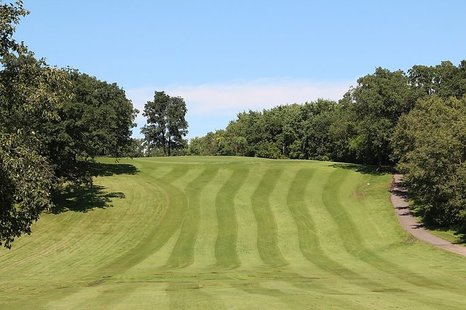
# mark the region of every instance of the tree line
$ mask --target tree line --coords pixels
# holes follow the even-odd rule
[[[15,2],[0,5],[0,209],[0,245],[10,247],[13,240],[24,233],[30,233],[32,223],[37,220],[41,212],[54,206],[54,195],[67,186],[79,186],[88,185],[92,182],[91,164],[95,156],[105,155],[119,157],[127,154],[131,146],[131,129],[137,112],[123,90],[115,83],[111,84],[73,69],[51,67],[42,59],[37,59],[25,44],[17,42],[13,37],[15,29],[21,18],[28,14],[20,0]]]
[[[416,65],[406,72],[377,68],[374,73],[358,78],[356,86],[349,89],[339,102],[322,99],[302,104],[284,105],[261,111],[242,112],[224,129],[209,133],[202,137],[193,138],[190,142],[188,152],[192,155],[225,155],[252,156],[268,158],[309,159],[338,161],[394,167],[403,173],[413,199],[417,201],[417,210],[428,224],[466,228],[466,60],[456,66],[447,60],[435,66]]]

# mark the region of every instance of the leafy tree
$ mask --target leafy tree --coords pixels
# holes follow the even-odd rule
[[[340,102],[343,108],[350,118],[355,134],[349,141],[349,149],[355,154],[356,158],[364,163],[381,165],[389,163],[391,151],[390,141],[393,130],[400,116],[410,111],[414,105],[417,98],[408,85],[408,80],[405,74],[401,71],[392,72],[386,69],[381,68],[377,68],[374,74],[364,76],[358,80],[358,85],[345,94],[344,98]]]
[[[320,99],[315,102],[307,103],[302,106],[302,119],[300,129],[302,140],[302,158],[309,159],[314,159],[329,160],[332,154],[333,144],[330,132],[331,125],[338,120],[335,119],[337,106],[337,102]]]
[[[136,138],[131,138],[131,143],[126,152],[124,156],[132,158],[135,157],[142,157],[146,156],[146,144],[144,139]]]
[[[15,27],[21,18],[27,14],[21,1],[13,3],[0,5],[0,195],[0,244],[9,247],[14,238],[24,233],[29,233],[32,222],[36,220],[41,212],[53,205],[52,192],[57,191],[63,182],[78,184],[91,182],[87,164],[94,156],[103,154],[119,156],[130,143],[129,137],[135,114],[130,101],[126,99],[123,91],[114,84],[108,84],[74,71],[49,67],[44,60],[37,60],[24,44],[16,42],[13,38]]]
[[[48,163],[45,157],[38,154],[34,145],[38,141],[33,137],[29,137],[21,133],[15,134],[10,134],[0,133],[0,240],[0,244],[10,248],[14,238],[19,236],[24,233],[30,233],[32,223],[38,219],[40,213],[44,210],[48,209],[52,204],[51,195],[51,191],[54,184],[53,177],[53,169]]]
[[[179,97],[171,97],[163,92],[156,91],[154,95],[153,101],[148,101],[145,106],[143,115],[147,117],[147,124],[142,129],[142,133],[144,134],[150,148],[160,148],[163,150],[163,154],[170,156],[174,150],[186,147],[186,142],[184,139],[187,133],[188,124],[185,118],[187,111],[186,105],[183,99]]]
[[[156,91],[154,95],[154,100],[147,102],[144,108],[143,116],[147,117],[147,125],[144,126],[141,131],[145,136],[146,141],[147,141],[150,148],[154,148],[154,147],[163,149],[163,154],[166,155],[167,139],[167,109],[169,104],[170,98],[168,95],[163,92],[158,92]]]
[[[40,152],[42,145],[40,138],[42,128],[40,124],[57,119],[57,107],[60,101],[63,72],[49,67],[42,61],[37,61],[23,44],[19,44],[12,38],[15,28],[21,17],[27,14],[20,0],[14,3],[0,5],[0,116],[0,244],[10,248],[13,239],[23,233],[29,233],[31,225],[38,217],[41,211],[48,208],[51,204],[51,190],[54,184],[53,171],[47,160]]]
[[[110,84],[75,70],[67,70],[66,74],[69,97],[63,101],[58,111],[59,119],[43,124],[44,132],[42,139],[47,147],[43,152],[53,165],[57,176],[68,181],[90,181],[90,177],[83,165],[87,161],[91,161],[95,156],[104,155],[120,157],[126,154],[131,144],[131,130],[137,110],[133,109],[131,101],[127,99],[123,90],[116,83]]]
[[[461,223],[466,224],[466,99],[459,100],[452,97],[445,99],[434,96],[419,101],[415,108],[408,114],[401,117],[394,134],[392,142],[395,158],[399,160],[398,167],[405,175],[405,180],[409,186],[410,192],[418,202],[419,210],[428,223],[444,226]]]
[[[227,143],[230,150],[235,152],[231,155],[252,156],[257,156],[255,147],[264,137],[260,123],[262,112],[250,111],[248,112],[242,112],[237,115],[237,120],[230,122],[226,129],[226,137],[228,141]],[[235,147],[235,136],[242,144],[241,148]]]
[[[76,70],[69,71],[72,87],[73,98],[65,104],[61,112],[61,116],[65,126],[68,126],[67,131],[75,141],[79,142],[83,157],[92,157],[98,155],[106,155],[118,157],[125,153],[131,141],[131,128],[135,126],[133,122],[138,111],[134,109],[130,100],[126,98],[125,92],[115,83],[110,84],[104,81],[101,81],[94,77],[81,73]]]
[[[172,150],[182,149],[186,147],[187,143],[184,138],[188,132],[188,124],[185,118],[187,111],[186,105],[183,99],[179,97],[171,97],[166,111],[167,133],[167,142],[168,156],[172,156]]]
[[[454,97],[460,99],[466,92],[466,62],[464,59],[457,68],[449,61],[443,61],[440,65],[434,66],[428,66],[416,65],[411,68],[408,72],[409,83],[412,88],[419,92],[419,98],[428,95],[436,95],[443,98]]]
[[[191,155],[213,156],[222,155],[234,155],[234,154],[229,143],[230,141],[225,136],[225,130],[219,130],[215,132],[209,132],[203,137],[196,137],[190,140],[188,153]]]

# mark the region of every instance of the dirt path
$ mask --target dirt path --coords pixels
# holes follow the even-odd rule
[[[391,195],[391,201],[401,226],[416,238],[420,240],[431,244],[436,247],[461,255],[466,257],[466,247],[460,245],[456,245],[450,242],[440,238],[430,233],[430,232],[423,228],[423,225],[417,222],[415,217],[411,213],[407,199],[406,190],[405,188],[401,187],[402,175],[398,174],[395,174]]]

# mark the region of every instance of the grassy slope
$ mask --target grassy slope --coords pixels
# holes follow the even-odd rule
[[[322,162],[296,161],[277,161],[242,158],[171,158],[124,160],[139,170],[135,175],[119,174],[96,178],[96,184],[104,187],[105,192],[98,195],[112,197],[112,206],[102,208],[94,201],[89,202],[93,208],[44,215],[34,227],[32,236],[21,238],[12,251],[0,250],[0,308],[69,308],[246,309],[298,309],[302,308],[387,309],[466,309],[466,260],[415,241],[399,228],[388,198],[389,175],[382,176],[360,173],[354,168]]]

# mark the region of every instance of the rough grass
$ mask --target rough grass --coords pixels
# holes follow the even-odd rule
[[[427,229],[433,234],[439,237],[449,241],[455,244],[461,244],[466,246],[466,233],[458,231],[459,230],[446,229],[442,229],[430,227],[424,227]]]
[[[398,225],[389,201],[390,175],[378,175],[362,167],[310,161],[278,161],[244,158],[189,158],[155,158],[124,160],[114,164],[112,160],[102,159],[103,164],[95,167],[97,176],[93,189],[70,189],[62,195],[61,205],[34,225],[33,234],[16,241],[13,250],[0,250],[0,308],[8,309],[25,308],[69,309],[76,308],[141,309],[379,309],[466,309],[466,259],[412,240]]]

